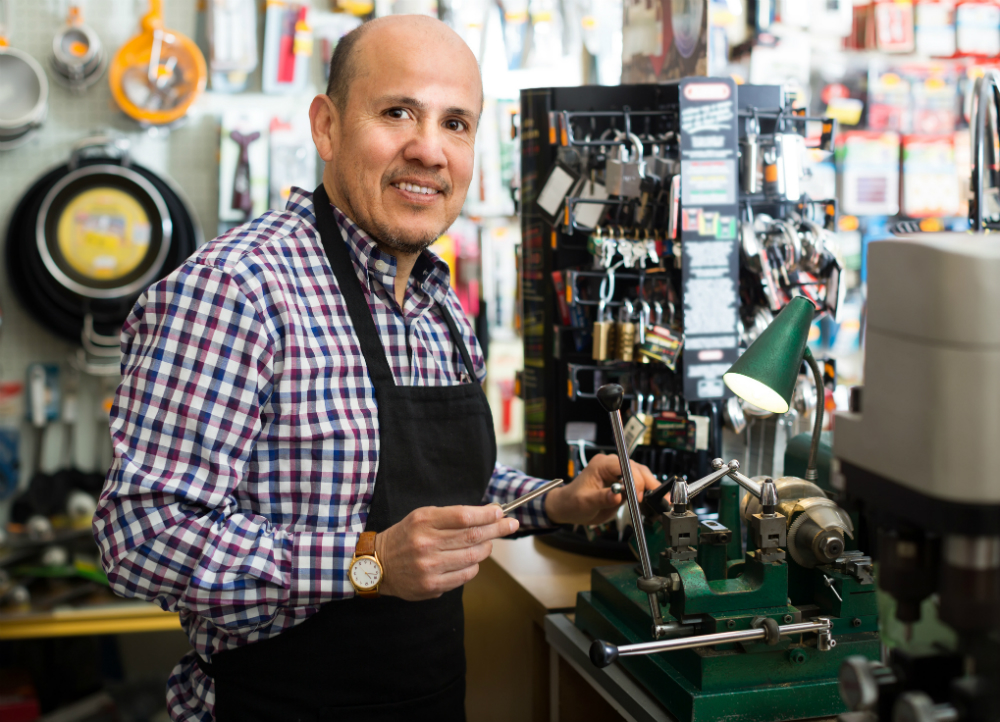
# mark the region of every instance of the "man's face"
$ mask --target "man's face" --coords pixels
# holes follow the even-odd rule
[[[389,249],[406,253],[419,252],[448,229],[461,210],[472,175],[476,126],[482,103],[480,78],[472,52],[435,32],[419,26],[408,32],[396,27],[375,29],[359,41],[354,63],[359,72],[352,82],[345,110],[331,126],[332,161],[327,164],[325,179],[333,191],[332,200],[358,225]]]

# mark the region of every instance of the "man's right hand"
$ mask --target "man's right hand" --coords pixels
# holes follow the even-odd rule
[[[425,507],[414,510],[401,521],[376,535],[376,553],[383,567],[384,579],[379,589],[380,594],[399,597],[411,601],[435,598],[470,581],[478,573],[479,563],[489,557],[492,551],[492,540],[512,533],[518,529],[517,519],[503,518],[501,508],[494,503],[481,506]]]

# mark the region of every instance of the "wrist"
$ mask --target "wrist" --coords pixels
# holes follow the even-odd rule
[[[547,493],[544,499],[544,507],[545,515],[551,523],[556,525],[565,523],[565,515],[563,499],[567,487],[563,486],[554,489]]]

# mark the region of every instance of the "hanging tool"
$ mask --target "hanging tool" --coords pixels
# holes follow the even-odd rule
[[[253,200],[251,195],[250,178],[249,146],[261,136],[261,132],[255,132],[245,135],[235,130],[230,133],[230,137],[240,148],[239,156],[235,171],[231,204],[231,209],[243,211],[244,215],[244,221],[249,221],[252,215],[253,207]]]
[[[162,0],[150,0],[148,13],[142,19],[140,33],[125,43],[114,56],[109,71],[109,82],[114,99],[125,113],[139,122],[154,125],[165,125],[173,123],[182,118],[196,99],[204,90],[207,78],[207,66],[201,51],[192,40],[174,31],[163,28]]]

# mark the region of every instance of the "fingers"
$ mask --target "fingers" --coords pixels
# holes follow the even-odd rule
[[[413,512],[419,515],[417,521],[426,522],[435,528],[443,530],[456,529],[466,529],[495,523],[502,518],[503,512],[499,505],[493,504],[487,504],[483,506],[424,507]]]
[[[437,598],[443,594],[469,582],[478,574],[479,565],[477,564],[458,571],[452,572],[435,577],[431,584],[415,593],[411,600],[416,601]]]
[[[645,492],[658,488],[659,484],[656,478],[648,467],[642,464],[632,461],[631,464],[632,473],[635,484],[638,500],[641,501]]]
[[[502,518],[495,523],[458,529],[439,530],[440,544],[439,548],[443,550],[455,550],[477,545],[486,541],[507,536],[515,532],[519,527],[518,520],[511,518]]]

